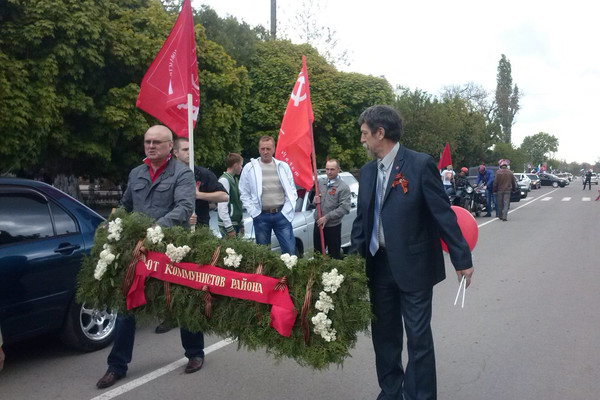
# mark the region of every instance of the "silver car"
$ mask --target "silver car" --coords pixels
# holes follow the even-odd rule
[[[314,251],[313,232],[315,219],[313,214],[317,211],[311,201],[314,196],[314,190],[307,191],[299,187],[294,219],[292,223],[296,244],[296,255],[301,256],[305,253]],[[351,206],[350,213],[344,216],[342,222],[341,241],[343,249],[348,249],[351,241],[351,233],[352,225],[356,216],[357,208],[358,182],[354,176],[348,172],[340,172],[339,176],[349,187],[351,191]],[[255,236],[253,226],[253,220],[248,214],[244,212],[245,239],[254,240]],[[218,216],[216,211],[210,211],[210,228],[217,236],[221,237],[218,227]],[[273,234],[271,240],[273,250],[279,250],[279,244],[275,235]],[[317,176],[321,179],[326,179],[326,174]]]
[[[531,189],[532,184],[530,179],[527,174],[523,173],[514,173],[514,176],[517,182],[519,188],[521,192],[521,196],[522,198],[526,198]]]

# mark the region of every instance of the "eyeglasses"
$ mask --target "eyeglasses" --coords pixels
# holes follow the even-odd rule
[[[163,143],[170,142],[172,141],[170,140],[144,140],[144,144],[148,146],[157,145],[159,145]]]

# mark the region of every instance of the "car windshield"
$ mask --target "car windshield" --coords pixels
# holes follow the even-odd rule
[[[540,179],[535,175],[530,174],[532,175],[527,175],[530,179],[535,180]]]

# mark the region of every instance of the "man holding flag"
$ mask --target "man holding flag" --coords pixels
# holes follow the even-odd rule
[[[142,80],[136,105],[165,124],[152,126],[144,135],[144,146],[146,157],[144,163],[131,171],[126,191],[121,202],[127,211],[141,212],[155,219],[157,224],[163,226],[189,226],[188,221],[194,209],[193,138],[193,129],[199,109],[199,91],[193,19],[190,0],[184,0],[181,11],[169,35]],[[133,352],[135,332],[135,317],[121,314],[117,319],[113,347],[108,357],[108,370],[96,385],[100,390],[109,387],[125,376]],[[201,332],[193,333],[181,328],[181,339],[188,362],[184,372],[192,373],[201,369],[204,359],[204,338]],[[173,145],[173,133],[180,137],[189,137],[191,154],[189,170],[170,156]]]

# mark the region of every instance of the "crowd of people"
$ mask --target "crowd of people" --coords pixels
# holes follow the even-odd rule
[[[491,217],[494,210],[495,212],[495,217],[503,221],[507,221],[508,211],[510,200],[510,195],[519,189],[519,188],[513,173],[509,168],[510,161],[506,159],[500,159],[498,162],[498,168],[496,172],[489,168],[482,162],[478,168],[477,174],[475,182],[475,186],[481,185],[486,194],[486,213],[483,217]],[[459,200],[455,203],[462,206],[462,200],[466,195],[466,189],[470,184],[467,178],[469,171],[467,167],[462,167],[458,174],[455,173],[452,165],[448,165],[445,170],[440,171],[441,178],[446,194],[450,197],[454,196]]]
[[[243,209],[247,210],[252,219],[257,244],[270,245],[272,232],[278,238],[282,253],[295,254],[295,240],[291,222],[294,218],[297,192],[289,165],[273,157],[275,150],[275,140],[268,136],[260,137],[258,144],[259,158],[250,160],[242,170],[243,158],[237,153],[229,153],[225,159],[226,170],[219,179],[208,169],[195,165],[193,173],[189,168],[189,141],[185,138],[174,139],[172,132],[165,126],[157,125],[148,129],[144,136],[144,150],[146,156],[142,164],[131,171],[121,204],[128,212],[141,212],[155,219],[156,224],[164,227],[177,226],[208,226],[210,203],[217,203],[219,229],[223,236],[244,235]],[[340,170],[338,160],[329,160],[326,166],[327,180],[320,181],[321,193],[314,201],[322,204],[321,213],[315,224],[315,239],[323,231],[326,247],[331,257],[340,258],[341,236],[341,218],[350,211],[350,192],[348,187],[338,176]],[[136,322],[133,316],[119,314],[116,322],[113,346],[107,358],[108,369],[95,386],[101,389],[108,388],[125,376],[133,356]],[[188,360],[184,373],[198,372],[204,364],[204,337],[202,332],[191,332],[182,327],[180,333],[184,353]],[[156,327],[156,333],[165,333],[177,325],[177,321],[165,320]],[[317,246],[317,250],[325,254],[325,250]]]
[[[439,172],[432,157],[406,148],[399,143],[403,132],[402,119],[394,108],[382,104],[366,108],[358,119],[361,134],[360,141],[373,159],[360,169],[357,214],[352,226],[350,252],[364,257],[373,314],[372,337],[378,383],[381,390],[377,399],[435,399],[437,395],[435,356],[431,325],[433,287],[446,277],[440,238],[446,243],[458,281],[469,287],[474,270],[471,253],[449,204],[444,187],[448,181],[460,190],[467,183],[464,169],[457,175],[448,167],[448,180],[440,184]],[[278,238],[282,253],[295,254],[294,236],[291,223],[294,217],[297,192],[289,165],[275,158],[275,139],[266,135],[258,140],[259,157],[243,165],[243,158],[234,152],[225,157],[226,170],[218,180],[210,170],[200,167],[188,168],[189,142],[185,139],[175,139],[167,126],[157,125],[146,130],[143,141],[145,157],[142,164],[131,170],[121,204],[129,212],[140,212],[154,219],[157,225],[165,227],[207,225],[209,204],[217,203],[220,230],[224,237],[244,234],[243,209],[251,216],[257,244],[270,245],[272,233]],[[340,240],[342,217],[350,211],[350,189],[339,176],[340,166],[336,159],[328,159],[325,170],[326,179],[319,180],[313,201],[321,211],[315,214],[314,237],[316,250],[341,259]],[[132,315],[119,315],[116,322],[113,346],[107,358],[108,368],[96,385],[99,389],[109,388],[125,376],[133,355],[136,321]],[[204,337],[202,332],[192,332],[180,326],[181,343],[188,361],[184,369],[187,374],[198,372],[204,365]],[[505,188],[498,178],[492,189],[503,199]],[[402,353],[405,342],[409,361],[403,366]],[[0,370],[3,361],[0,341]]]

